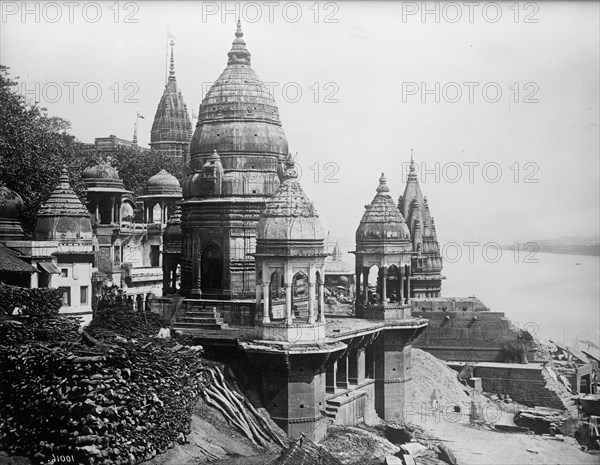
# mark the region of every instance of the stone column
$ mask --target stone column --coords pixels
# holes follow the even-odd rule
[[[288,325],[292,324],[293,320],[292,313],[292,284],[288,282],[285,283],[286,301],[286,313],[285,324]]]
[[[336,386],[344,389],[348,389],[348,353],[347,353],[339,359],[337,363],[337,375]]]
[[[265,324],[270,323],[269,307],[270,299],[270,287],[268,282],[266,283],[262,283],[262,292],[263,298],[262,313],[262,323]],[[257,299],[257,305],[260,303]],[[258,290],[257,294],[260,292]]]
[[[386,266],[382,267],[382,294],[381,298],[382,304],[384,304],[388,302],[387,295],[387,283],[388,269]]]
[[[325,305],[324,300],[324,284],[322,279],[319,279],[318,284],[319,293],[318,312],[318,321],[325,324],[324,305]]]
[[[361,294],[360,281],[361,271],[360,267],[357,267],[355,271],[356,276],[355,289],[355,300],[358,304],[359,303],[361,298]]]
[[[399,291],[398,301],[401,305],[404,301],[404,275],[403,271],[404,267],[400,264],[398,274],[398,283]]]
[[[348,383],[354,385],[358,384],[358,358],[357,349],[355,348],[347,352],[348,368]]]
[[[405,404],[407,400],[407,395],[410,391],[412,376],[410,365],[410,352],[411,348],[407,341],[408,334],[402,330],[394,329],[385,330],[375,343],[375,407],[379,416],[387,422],[404,422]]]
[[[356,359],[357,365],[357,384],[360,384],[364,382],[366,378],[366,359],[365,348],[357,349],[357,355]]]
[[[410,265],[407,270],[407,290],[406,303],[408,303],[411,296],[411,283],[410,285],[411,270]]]
[[[363,276],[363,301],[365,305],[368,304],[368,279],[369,269],[364,267],[363,268],[362,272]]]
[[[328,366],[326,372],[326,392],[333,393],[335,392],[337,383],[337,373],[338,365],[337,367],[337,361]]]
[[[308,324],[314,324],[316,319],[315,316],[315,284],[311,278],[308,284],[309,289],[308,295],[309,293],[308,300]],[[319,311],[319,318],[321,316]]]
[[[100,223],[99,204],[97,200],[95,203],[95,214],[96,224],[100,224]]]

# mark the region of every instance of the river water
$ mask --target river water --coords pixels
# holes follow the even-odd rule
[[[485,260],[482,248],[475,248],[471,258],[465,253],[453,263],[449,259],[445,260],[443,273],[446,277],[442,289],[442,296],[477,296],[491,310],[504,312],[511,321],[521,327],[534,328],[537,337],[544,340],[550,339],[570,344],[586,339],[598,344],[600,339],[600,256],[589,256],[543,253],[538,252],[532,256],[525,252],[517,254],[510,250],[502,250],[499,261],[493,262],[496,258],[492,252]]]

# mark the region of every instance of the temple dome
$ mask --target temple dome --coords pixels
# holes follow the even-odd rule
[[[0,218],[17,218],[20,211],[23,207],[23,201],[19,194],[3,185],[0,185]]]
[[[144,196],[165,197],[181,197],[182,193],[182,189],[180,184],[176,177],[172,175],[162,168],[159,172],[148,179],[144,192]]]
[[[38,212],[34,235],[35,240],[45,240],[92,241],[92,228],[89,213],[71,187],[69,181],[67,170],[63,168],[58,184]]]
[[[117,170],[105,161],[101,161],[99,164],[88,167],[83,171],[82,176],[83,179],[97,179],[118,180],[119,176]]]
[[[369,241],[410,241],[410,233],[407,225],[403,217],[389,193],[389,189],[387,185],[387,181],[383,173],[382,173],[376,195],[371,204],[365,206],[365,210],[359,226],[356,232],[356,242]]]
[[[88,192],[125,192],[122,181],[119,176],[118,171],[107,162],[103,160],[96,164],[83,170],[82,177]]]
[[[261,245],[271,241],[279,242],[286,241],[291,243],[307,241],[313,244],[319,242],[323,248],[324,240],[324,230],[315,208],[302,189],[297,179],[298,175],[293,161],[290,156],[286,162],[284,179],[276,193],[267,203],[260,217],[257,227],[257,252],[260,252]]]
[[[279,117],[279,111],[270,90],[250,66],[250,53],[246,48],[239,20],[236,36],[228,56],[228,65],[206,94],[199,108],[198,121],[190,146],[191,170],[200,170],[216,148],[222,158],[223,167],[226,173],[229,169],[254,169],[254,165],[264,171],[264,182],[268,185],[266,195],[272,195],[277,188],[279,180],[277,174],[279,155],[288,155],[288,144]]]
[[[0,184],[0,242],[8,240],[19,240],[23,238],[23,230],[18,218],[20,212],[24,205],[22,198],[17,193],[3,185]]]

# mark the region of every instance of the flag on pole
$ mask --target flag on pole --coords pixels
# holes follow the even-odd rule
[[[141,119],[145,119],[145,117],[140,114],[138,110],[137,114],[137,118]]]
[[[176,39],[176,38],[171,32],[167,26],[167,38],[170,39]]]

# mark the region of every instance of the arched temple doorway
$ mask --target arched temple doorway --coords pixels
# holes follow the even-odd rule
[[[221,295],[223,288],[223,255],[220,247],[216,243],[211,243],[204,248],[201,255],[201,289],[203,296],[207,297],[211,295]]]

